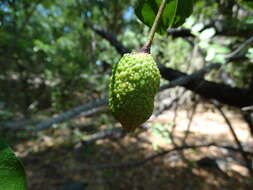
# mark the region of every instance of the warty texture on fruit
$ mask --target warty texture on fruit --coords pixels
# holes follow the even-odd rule
[[[132,132],[143,123],[148,120],[151,115],[153,111],[154,105],[154,98],[156,94],[160,84],[160,73],[156,63],[151,55],[147,53],[129,53],[123,55],[119,62],[114,66],[112,74],[110,81],[109,90],[109,107],[112,113],[117,120],[121,123],[123,127],[126,132]]]

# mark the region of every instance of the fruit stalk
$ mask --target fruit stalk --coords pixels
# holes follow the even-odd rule
[[[156,31],[160,20],[166,4],[167,2],[167,0],[162,0],[162,1],[157,14],[151,29],[149,33],[148,40],[145,45],[141,48],[139,52],[150,53],[150,49],[154,38],[155,34]]]

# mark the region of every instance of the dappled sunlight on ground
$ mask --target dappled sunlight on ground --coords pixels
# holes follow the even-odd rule
[[[215,147],[206,147],[195,149],[189,149],[181,151],[175,151],[156,158],[145,163],[134,166],[124,166],[124,164],[136,162],[153,155],[164,149],[171,149],[174,147],[173,142],[180,146],[189,122],[187,111],[178,110],[173,141],[169,136],[168,132],[172,130],[174,113],[173,111],[167,111],[158,117],[146,123],[151,129],[142,132],[127,136],[123,138],[118,138],[99,140],[94,143],[81,145],[77,146],[78,142],[73,140],[73,134],[68,128],[61,128],[48,131],[46,135],[42,135],[40,139],[28,140],[16,145],[15,149],[17,153],[22,159],[26,168],[29,180],[30,189],[37,190],[51,190],[59,188],[60,185],[69,181],[80,181],[88,184],[88,189],[97,190],[126,190],[130,189],[143,190],[141,189],[150,190],[162,189],[185,190],[189,189],[200,190],[216,190],[225,189],[238,190],[253,189],[252,178],[248,177],[247,169],[241,165],[239,161],[243,160],[239,154],[231,151]],[[234,141],[226,124],[218,112],[210,109],[205,109],[202,107],[198,108],[194,117],[190,128],[190,132],[186,141],[189,144],[201,144],[210,142],[223,143],[234,145]],[[225,111],[231,121],[240,140],[245,144],[248,151],[252,150],[252,141],[246,125],[242,120],[239,115],[232,111]],[[197,167],[196,161],[204,157],[213,157],[218,158],[222,161],[221,170]],[[157,133],[156,128],[163,132]]]

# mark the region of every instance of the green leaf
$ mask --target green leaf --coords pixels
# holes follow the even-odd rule
[[[21,162],[15,155],[12,150],[11,150],[7,144],[7,143],[0,139],[0,190],[27,190],[27,184],[25,172],[24,168]]]
[[[159,21],[157,32],[160,34],[165,34],[168,28],[171,27],[178,27],[184,23],[186,18],[190,16],[193,10],[193,0],[167,0],[167,2],[162,15],[160,22]],[[162,0],[139,0],[135,9],[135,13],[137,16],[142,22],[150,27],[152,27],[154,21],[159,8]]]

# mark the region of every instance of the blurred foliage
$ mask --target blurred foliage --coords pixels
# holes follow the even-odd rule
[[[145,42],[148,31],[148,27],[141,23],[134,14],[134,8],[136,1],[123,1],[119,4],[117,0],[64,0],[60,1],[50,0],[6,0],[0,2],[0,84],[1,88],[0,99],[0,120],[8,120],[12,118],[28,116],[40,112],[50,114],[59,112],[96,98],[107,95],[108,80],[111,70],[111,66],[119,60],[120,56],[110,44],[92,31],[87,22],[92,23],[116,36],[129,49],[137,49]],[[225,55],[229,53],[247,39],[246,35],[241,35],[240,29],[253,31],[253,23],[252,10],[250,4],[237,4],[234,0],[221,2],[209,0],[205,1],[197,0],[195,4],[194,13],[182,27],[190,28],[197,37],[192,40],[194,48],[188,40],[182,38],[174,39],[170,37],[157,35],[152,52],[158,61],[176,69],[190,73],[191,71],[203,66],[203,60],[211,62],[224,62]],[[233,84],[242,87],[250,87],[253,77],[253,53],[252,48],[245,51],[246,57],[225,67],[224,71]],[[220,20],[221,27],[237,32],[232,35],[218,34],[217,29],[209,24]],[[203,52],[203,59],[192,51],[199,46]],[[210,79],[222,82],[228,82],[224,78],[215,75]],[[231,10],[231,3],[234,8]]]

